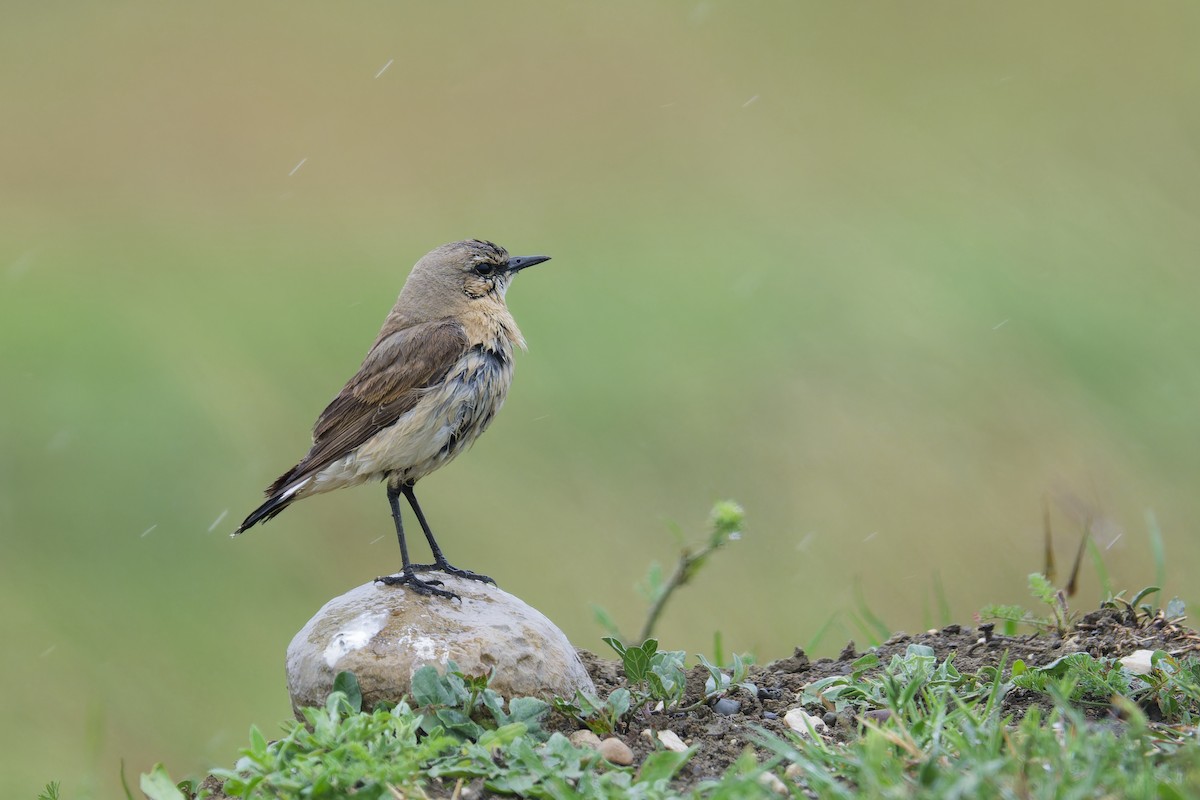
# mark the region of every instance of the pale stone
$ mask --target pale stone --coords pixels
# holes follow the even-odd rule
[[[621,766],[627,766],[633,763],[633,752],[624,742],[613,736],[602,741],[599,746],[598,751],[603,758],[611,763]]]
[[[789,795],[789,790],[785,783],[777,776],[769,772],[764,772],[759,776],[758,780],[760,784],[777,794],[784,796]]]
[[[687,750],[687,746],[676,733],[670,730],[661,730],[657,732],[657,737],[660,743],[667,749],[676,752],[683,752]]]
[[[808,736],[810,728],[815,732],[819,733],[828,727],[822,718],[809,714],[801,708],[795,708],[788,711],[784,716],[785,723],[793,730],[802,736]]]
[[[576,652],[564,634],[540,613],[517,598],[492,585],[436,573],[427,574],[461,597],[461,601],[435,596],[422,596],[402,586],[393,587],[373,582],[358,587],[326,603],[293,639],[287,651],[287,681],[294,709],[323,705],[339,672],[348,671],[356,676],[363,693],[363,707],[368,710],[381,701],[395,703],[409,695],[412,675],[422,666],[431,665],[443,672],[452,660],[460,672],[471,676],[494,672],[490,687],[505,697],[573,697],[577,690],[596,691]]]
[[[1133,674],[1143,675],[1150,674],[1153,670],[1152,658],[1155,651],[1144,649],[1140,649],[1135,651],[1131,654],[1118,660],[1126,670]]]
[[[581,729],[574,732],[568,737],[570,742],[575,746],[581,748],[585,747],[595,750],[599,749],[601,742],[600,738],[593,732],[587,729]]]

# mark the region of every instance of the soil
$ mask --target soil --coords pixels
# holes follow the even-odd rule
[[[805,684],[827,677],[851,674],[853,662],[864,654],[850,641],[836,659],[810,659],[798,647],[790,657],[751,668],[748,680],[759,690],[753,696],[741,688],[726,696],[738,704],[733,713],[719,713],[706,703],[688,712],[645,713],[616,735],[632,750],[634,768],[656,748],[649,737],[668,729],[697,751],[679,776],[677,789],[685,790],[701,781],[718,778],[752,743],[753,727],[760,727],[784,736],[790,730],[784,721],[785,712],[801,706],[798,697]],[[965,674],[1021,659],[1029,666],[1045,665],[1067,654],[1085,652],[1097,657],[1120,658],[1141,649],[1162,650],[1176,656],[1200,652],[1200,634],[1160,614],[1151,618],[1112,608],[1096,611],[1080,619],[1066,635],[1051,633],[1005,636],[994,633],[987,624],[973,628],[957,625],[913,635],[898,632],[873,651],[884,665],[895,655],[903,655],[910,643],[931,647],[939,662],[953,654],[956,667]],[[583,650],[579,652],[602,698],[625,684],[620,663]],[[827,709],[809,706],[804,710],[826,722],[825,737],[840,741],[858,735],[859,722],[847,713],[840,717]],[[1005,713],[1020,719],[1031,706],[1044,706],[1044,696],[1014,689],[1004,700]],[[700,666],[689,671],[684,706],[702,698],[707,671]],[[456,787],[460,800],[482,800],[495,797],[478,784]],[[545,726],[569,735],[576,726],[553,712]],[[430,798],[450,798],[456,788],[453,783],[429,786]],[[1102,717],[1108,713],[1104,708],[1089,712]],[[722,711],[732,710],[727,703]]]

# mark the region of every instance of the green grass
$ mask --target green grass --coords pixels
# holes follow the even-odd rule
[[[1192,736],[1149,724],[1144,713],[1124,696],[1116,695],[1115,704],[1123,713],[1123,722],[1089,720],[1065,695],[1075,675],[1046,689],[1052,708],[1046,715],[1033,706],[1020,721],[1004,715],[999,702],[1012,685],[998,669],[978,676],[961,676],[947,661],[936,665],[932,656],[915,647],[877,678],[855,678],[836,687],[864,707],[885,708],[891,713],[883,723],[865,722],[863,734],[847,745],[828,743],[818,738],[794,737],[788,742],[765,735],[762,741],[817,798],[1089,798],[1093,797],[1186,798],[1200,790],[1200,747]],[[1194,692],[1194,675],[1180,694]],[[1187,700],[1194,714],[1194,696]]]
[[[1111,660],[1075,655],[1032,671],[1019,662],[964,675],[949,658],[939,663],[929,647],[912,645],[885,665],[872,654],[859,659],[850,675],[815,681],[804,690],[803,705],[813,711],[888,712],[861,722],[859,733],[842,742],[813,731],[784,738],[759,729],[757,757],[749,748],[721,777],[679,788],[679,775],[693,752],[655,751],[637,769],[614,767],[593,751],[541,728],[549,704],[526,698],[505,702],[480,679],[426,667],[416,674],[411,701],[363,712],[356,682],[344,673],[324,707],[305,709],[305,723],[287,722],[282,738],[271,742],[255,728],[235,767],[213,771],[229,795],[245,799],[421,796],[435,782],[444,786],[475,779],[498,795],[553,799],[769,797],[781,790],[798,798],[990,798],[1191,797],[1200,787],[1200,746],[1192,733],[1200,711],[1200,659],[1176,660],[1158,653],[1150,675],[1132,676]],[[683,686],[683,657],[655,661],[654,643],[626,648],[614,642],[625,663],[635,695],[658,687],[669,712],[679,697],[644,676],[657,673]],[[194,783],[175,785],[159,766],[141,777],[141,788],[153,800],[181,800],[196,793]],[[1002,710],[1005,697],[1014,687],[1045,695],[1049,711],[1032,705],[1019,720]],[[633,724],[645,702],[630,703],[627,689],[623,701],[603,700],[625,726]],[[1081,703],[1113,708],[1120,715],[1097,719],[1083,714]],[[737,679],[709,665],[717,688]],[[1152,707],[1160,721],[1151,724],[1145,711]]]

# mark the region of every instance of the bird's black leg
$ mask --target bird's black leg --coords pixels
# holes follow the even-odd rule
[[[410,563],[399,505],[400,490],[388,483],[388,496],[402,557],[402,571],[399,575],[380,576],[375,580],[389,586],[406,585],[419,594],[434,595],[461,600],[457,594],[436,587],[442,585],[440,581],[423,581],[415,575],[417,566]]]
[[[407,499],[416,517],[431,548],[435,563],[428,565],[414,565],[413,569],[423,571],[436,570],[467,579],[490,583],[495,585],[495,581],[490,577],[450,565],[447,561],[436,541],[430,529],[423,513],[415,497],[413,485],[403,484],[399,490]]]

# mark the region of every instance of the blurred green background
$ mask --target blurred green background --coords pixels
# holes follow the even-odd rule
[[[745,535],[675,600],[659,629],[665,645],[705,652],[719,630],[727,647],[777,659],[826,629],[817,654],[831,654],[854,636],[855,587],[890,626],[911,631],[941,623],[937,585],[958,622],[987,602],[1025,602],[1025,575],[1041,566],[1041,502],[1049,496],[1063,562],[1090,519],[1115,585],[1137,589],[1155,578],[1146,515],[1155,516],[1167,543],[1167,593],[1197,600],[1200,439],[1200,269],[1200,13],[1193,4],[406,3],[82,3],[9,1],[0,30],[0,594],[7,724],[0,728],[0,796],[31,797],[46,780],[62,779],[65,797],[117,797],[120,759],[132,779],[161,759],[176,777],[232,761],[252,722],[271,732],[289,714],[282,662],[289,639],[326,600],[398,564],[383,488],[369,486],[308,500],[237,542],[226,537],[267,484],[305,452],[311,422],[358,364],[415,259],[439,243],[476,236],[555,260],[521,275],[508,297],[529,343],[503,414],[471,453],[422,483],[422,501],[452,561],[486,572],[560,624],[577,644],[602,649],[590,606],[601,603],[632,633],[644,606],[633,588],[651,560],[674,559],[673,527],[698,539],[714,499],[736,497],[749,511]],[[1098,599],[1097,573],[1086,570],[1082,605]]]

